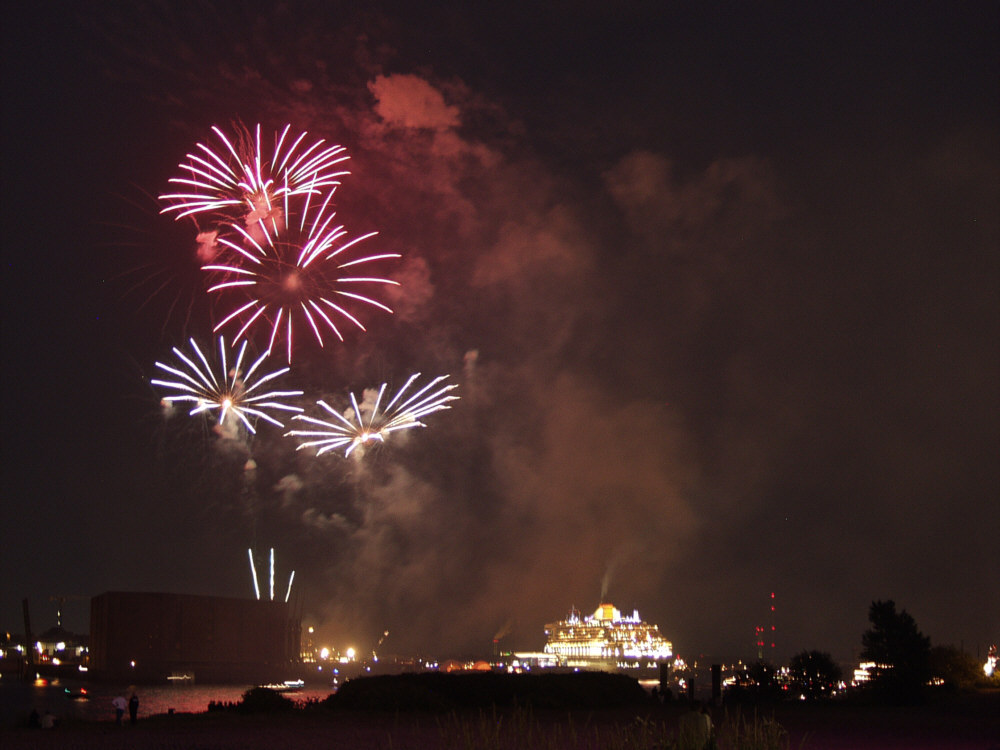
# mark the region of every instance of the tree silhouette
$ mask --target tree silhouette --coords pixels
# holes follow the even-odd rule
[[[930,678],[930,639],[920,632],[913,617],[903,610],[897,613],[894,600],[872,602],[869,612],[870,629],[863,634],[862,641],[863,647],[862,658],[875,663],[872,673],[873,686],[891,698],[909,700],[917,697]]]
[[[789,667],[789,671],[798,688],[806,697],[815,698],[829,696],[841,679],[842,673],[829,653],[813,650],[802,652],[792,657]]]

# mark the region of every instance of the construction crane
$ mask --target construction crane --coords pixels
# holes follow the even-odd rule
[[[79,595],[54,595],[49,597],[49,601],[53,601],[57,603],[56,612],[56,623],[57,627],[62,628],[62,612],[66,601],[79,600],[89,600],[90,597]]]
[[[389,630],[385,630],[375,646],[372,651],[373,661],[378,662],[377,651],[385,639],[389,634]]]

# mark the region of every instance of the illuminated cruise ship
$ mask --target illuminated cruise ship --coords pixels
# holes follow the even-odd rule
[[[546,625],[545,630],[547,638],[544,653],[554,659],[559,666],[590,669],[616,670],[655,669],[661,663],[673,658],[672,643],[661,635],[657,625],[643,622],[635,610],[631,616],[625,616],[610,603],[602,603],[592,616],[581,617],[578,611],[572,609],[567,619]]]

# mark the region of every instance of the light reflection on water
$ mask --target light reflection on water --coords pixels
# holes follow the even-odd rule
[[[139,717],[168,713],[172,709],[177,713],[199,713],[207,711],[210,702],[238,702],[251,685],[201,685],[197,684],[161,685],[94,684],[82,681],[60,679],[47,682],[21,683],[4,680],[0,685],[0,725],[10,726],[23,720],[34,707],[42,715],[47,709],[60,718],[70,718],[94,721],[114,720],[115,714],[111,702],[118,694],[128,699],[134,692],[139,699]],[[298,701],[325,699],[332,691],[324,685],[307,685],[300,690],[285,694],[291,699]],[[77,695],[82,689],[86,691],[86,699],[72,698],[66,689]]]

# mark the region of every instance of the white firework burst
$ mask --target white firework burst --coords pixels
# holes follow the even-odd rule
[[[287,431],[286,436],[309,438],[296,449],[315,447],[318,455],[344,447],[345,458],[355,451],[371,442],[383,442],[395,431],[426,426],[420,419],[434,412],[451,408],[448,403],[460,397],[448,394],[458,385],[439,385],[450,376],[439,376],[409,396],[405,394],[421,373],[415,373],[383,408],[382,402],[387,386],[384,382],[378,391],[365,391],[366,395],[375,394],[372,402],[364,398],[360,406],[354,394],[350,394],[351,407],[342,414],[322,400],[316,402],[335,420],[329,421],[300,414],[292,417],[321,429]]]
[[[251,433],[256,433],[254,422],[259,418],[284,429],[284,424],[267,412],[301,413],[304,409],[282,402],[288,398],[301,396],[304,392],[292,390],[283,391],[262,389],[265,384],[289,371],[288,367],[255,377],[268,354],[263,354],[243,372],[242,367],[247,348],[247,341],[243,342],[232,366],[228,365],[227,348],[224,338],[218,337],[219,360],[211,364],[193,339],[189,341],[195,357],[188,356],[176,347],[172,350],[183,365],[177,367],[159,362],[155,363],[157,367],[173,376],[173,380],[152,379],[151,384],[169,390],[162,400],[165,404],[186,403],[194,404],[189,416],[215,411],[216,422],[224,428],[228,420],[237,419]],[[218,366],[218,376],[212,365]]]

